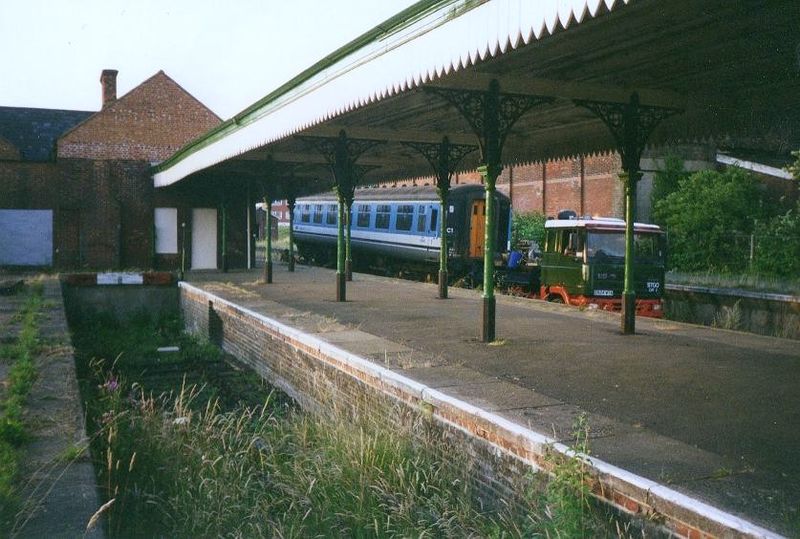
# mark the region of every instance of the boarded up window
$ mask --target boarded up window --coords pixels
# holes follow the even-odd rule
[[[31,266],[51,266],[53,259],[53,210],[0,210],[0,265]]]
[[[155,224],[156,254],[178,254],[178,225],[177,208],[155,208],[154,220]]]

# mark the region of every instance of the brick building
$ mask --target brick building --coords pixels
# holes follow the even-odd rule
[[[497,181],[497,190],[511,197],[514,212],[538,212],[554,217],[561,209],[571,209],[581,214],[622,217],[622,186],[618,178],[621,167],[619,156],[614,153],[553,160],[545,162],[511,165],[504,168]],[[451,184],[481,183],[481,177],[477,172],[455,173]],[[433,178],[421,178],[404,181],[392,182],[392,185],[418,184],[433,184]]]
[[[161,70],[117,100],[116,91],[116,71],[106,69],[101,76],[102,109],[96,112],[0,107],[0,265],[35,265],[62,268],[179,268],[183,257],[187,268],[215,268],[223,265],[244,266],[248,264],[247,205],[243,190],[235,187],[235,179],[210,178],[196,182],[191,188],[154,189],[150,166],[222,121]]]

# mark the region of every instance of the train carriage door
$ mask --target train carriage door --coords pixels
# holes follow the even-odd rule
[[[485,229],[485,200],[474,200],[472,204],[470,220],[470,241],[468,251],[468,257],[482,257],[484,253]]]

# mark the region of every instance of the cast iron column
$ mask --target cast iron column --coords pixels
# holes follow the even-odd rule
[[[264,282],[270,285],[273,281],[272,250],[272,224],[271,226],[272,218],[271,212],[272,206],[272,200],[270,195],[264,195],[264,204],[266,212],[265,223],[266,249],[264,271]]]
[[[625,206],[625,247],[624,286],[622,302],[621,330],[623,334],[634,334],[636,308],[634,234],[636,186],[642,175],[639,168],[642,153],[650,135],[658,124],[664,119],[681,111],[662,107],[644,106],[640,104],[638,93],[634,92],[627,103],[613,103],[582,100],[574,100],[576,104],[590,110],[604,122],[612,134],[621,157],[623,171],[618,175],[624,186]]]
[[[345,232],[345,277],[346,281],[352,281],[352,264],[351,233],[352,207],[354,198],[355,182],[351,182],[344,194],[343,201],[343,208]],[[351,175],[355,172],[351,169]]]
[[[335,182],[335,189],[338,201],[337,246],[336,301],[346,301],[346,262],[347,258],[345,232],[345,210],[348,194],[354,190],[356,181],[355,174],[355,162],[363,152],[386,141],[359,139],[349,139],[343,129],[336,138],[301,136],[296,137],[321,152],[331,167]]]
[[[440,245],[438,287],[439,299],[446,299],[448,295],[448,255],[447,232],[447,201],[452,175],[456,167],[463,157],[478,148],[478,146],[450,144],[448,137],[444,136],[439,144],[419,142],[404,142],[403,144],[420,152],[428,160],[436,175],[437,194],[440,202]]]
[[[342,302],[346,301],[346,254],[344,216],[344,201],[341,192],[337,189],[338,208],[337,225],[337,260],[336,283],[336,302]]]
[[[295,269],[294,252],[294,240],[293,235],[294,213],[296,202],[296,198],[294,194],[289,194],[287,197],[287,203],[289,210],[289,218],[288,251],[289,255],[288,264],[288,271],[293,273]]]
[[[228,269],[227,237],[227,204],[224,200],[221,206],[221,233],[222,237],[221,240],[222,262],[222,271],[227,273]]]
[[[512,126],[523,114],[539,104],[552,102],[554,98],[529,95],[501,94],[497,79],[491,81],[487,91],[473,91],[428,87],[427,90],[440,96],[456,107],[470,125],[480,142],[483,164],[478,170],[483,176],[486,188],[486,201],[483,290],[483,310],[481,336],[483,342],[495,341],[494,255],[495,233],[494,197],[496,180],[502,170],[501,157],[503,145]]]

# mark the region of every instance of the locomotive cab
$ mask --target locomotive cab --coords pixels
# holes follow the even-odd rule
[[[541,262],[541,277],[540,298],[546,300],[580,306],[590,306],[605,310],[620,311],[624,283],[625,241],[625,222],[619,219],[605,218],[552,219],[545,223],[545,244]],[[635,286],[637,314],[652,317],[663,317],[662,304],[664,281],[666,244],[664,234],[658,226],[640,223],[634,223]]]

